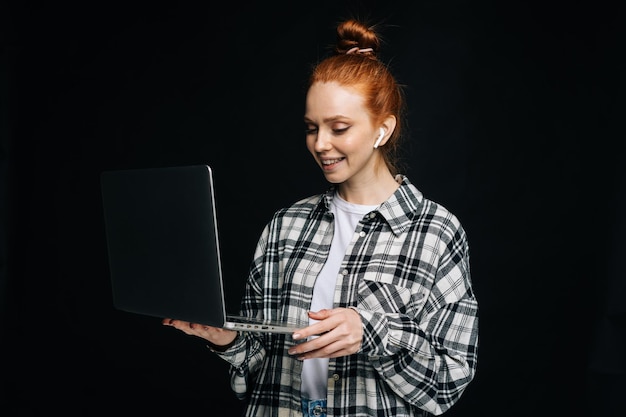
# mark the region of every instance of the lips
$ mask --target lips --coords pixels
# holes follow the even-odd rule
[[[324,169],[331,169],[337,165],[337,164],[345,159],[345,157],[340,157],[342,158],[326,159],[321,159],[320,161]]]

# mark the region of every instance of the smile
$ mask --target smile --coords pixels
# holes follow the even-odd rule
[[[341,157],[343,158],[331,159],[321,160],[322,165],[327,166],[329,166],[337,163],[341,161],[346,158]]]

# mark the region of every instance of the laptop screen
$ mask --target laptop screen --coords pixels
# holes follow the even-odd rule
[[[106,171],[101,174],[101,186],[113,301],[115,308],[125,311],[163,318],[171,318],[221,327],[225,320],[225,311],[211,167],[205,165]]]

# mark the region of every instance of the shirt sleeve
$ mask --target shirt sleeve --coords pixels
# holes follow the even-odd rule
[[[266,351],[261,336],[252,332],[240,332],[232,346],[224,351],[212,349],[217,355],[230,364],[229,370],[231,387],[238,399],[246,399],[250,393],[250,389],[266,357]],[[263,295],[258,285],[252,285],[263,268],[263,255],[267,246],[269,231],[269,227],[265,227],[258,241],[247,284],[245,288],[244,298],[242,304],[246,310],[252,310],[262,303]]]
[[[257,338],[252,337],[252,333],[240,333],[237,337],[236,341],[231,347],[224,351],[216,350],[209,347],[215,353],[230,364],[229,372],[230,376],[231,387],[237,398],[242,400],[247,398],[251,384],[252,378],[260,367],[266,355],[265,349]]]

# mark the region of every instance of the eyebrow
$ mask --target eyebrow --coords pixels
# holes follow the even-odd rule
[[[349,117],[342,115],[336,115],[334,116],[329,117],[322,119],[323,123],[327,123],[337,121],[341,121],[345,119],[350,119]],[[313,121],[307,117],[305,115],[304,120],[305,122],[309,122],[313,123]]]

